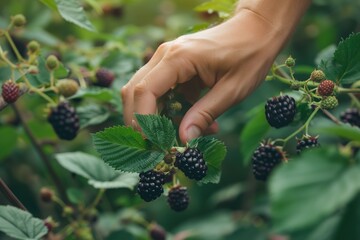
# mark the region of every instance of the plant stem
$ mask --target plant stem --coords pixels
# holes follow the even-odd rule
[[[65,189],[51,164],[50,160],[44,152],[41,146],[29,128],[21,113],[17,107],[15,102],[13,105],[12,103],[12,107],[16,115],[20,121],[23,127],[25,132],[29,138],[30,141],[43,162],[49,173],[49,174],[53,181],[58,191],[62,198],[65,202],[69,202],[66,193]]]
[[[23,204],[21,202],[15,195],[7,185],[2,179],[1,177],[0,179],[0,190],[8,199],[12,204],[21,209],[25,211],[27,211],[27,210]]]
[[[94,201],[91,205],[90,209],[95,208],[96,208],[97,204],[98,205],[102,198],[104,194],[106,189],[101,188],[98,193]]]
[[[336,124],[339,124],[337,125],[341,124],[341,123],[335,116],[331,114],[328,110],[322,109],[322,112],[330,119]]]
[[[337,91],[340,93],[360,93],[360,88],[346,88],[338,87]]]
[[[4,34],[10,45],[19,61],[24,61],[24,60],[18,50],[11,37],[8,31],[5,31]]]
[[[360,108],[360,102],[354,94],[350,93],[348,94],[349,96],[352,100],[355,105],[359,108]]]

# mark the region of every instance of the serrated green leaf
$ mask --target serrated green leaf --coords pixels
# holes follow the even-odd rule
[[[116,169],[128,172],[140,172],[152,169],[165,157],[165,153],[153,150],[147,150],[147,142],[143,138],[141,134],[130,127],[118,126],[116,127],[108,128],[101,132],[93,134],[93,142],[96,149],[100,154],[104,161]]]
[[[99,87],[92,87],[90,88],[83,88],[79,89],[75,95],[69,98],[69,99],[84,98],[90,98],[95,99],[101,101],[111,101],[113,97],[113,93],[111,90]]]
[[[334,54],[334,60],[338,74],[336,80],[343,84],[350,84],[360,79],[360,32],[355,34],[351,34],[348,38],[339,43],[338,47]]]
[[[101,188],[105,189],[110,188],[126,188],[133,189],[138,181],[138,175],[130,173],[125,173],[115,170],[111,167],[107,165],[99,158],[92,155],[80,152],[72,152],[70,153],[64,153],[56,154],[55,157],[61,166],[73,173],[77,174],[88,179],[89,184],[96,188]]]
[[[60,79],[65,78],[69,75],[69,71],[68,69],[64,67],[64,66],[60,61],[58,68],[54,70],[54,76],[56,79]]]
[[[325,127],[320,127],[316,129],[317,132],[326,135],[335,136],[339,137],[352,141],[356,141],[360,142],[360,129],[356,127],[353,127],[349,125],[345,124],[341,125],[336,125]]]
[[[44,85],[50,84],[50,73],[47,68],[46,65],[46,61],[44,57],[43,56],[39,56],[38,59],[38,69],[39,73],[37,74],[26,74],[26,76],[29,81],[32,85],[36,87],[40,87]]]
[[[176,139],[176,133],[174,128],[170,120],[164,116],[156,115],[142,115],[136,114],[137,121],[146,137],[150,141],[157,146],[160,150],[166,151],[173,147]]]
[[[87,105],[76,108],[76,111],[78,115],[80,120],[80,124],[81,128],[84,128],[88,126],[100,124],[104,122],[110,117],[110,113],[108,112],[106,108],[96,104],[91,104],[93,105]]]
[[[199,183],[217,183],[220,181],[221,173],[221,166],[224,159],[227,151],[225,145],[220,141],[216,139],[209,137],[201,137],[193,140],[189,142],[189,147],[196,147],[203,153],[204,159],[208,165],[208,169],[207,174]]]
[[[248,122],[243,129],[240,136],[240,151],[243,158],[243,161],[246,165],[250,163],[251,157],[254,151],[258,146],[260,142],[264,137],[269,130],[271,126],[266,121],[264,105],[262,104],[256,108],[253,113]]]
[[[324,149],[316,149],[310,152],[305,152],[299,157],[293,159],[288,163],[278,167],[270,179],[270,198],[275,230],[281,232],[302,229],[327,218],[341,207],[348,203],[360,190],[360,165],[350,165],[348,159],[338,153],[334,150]]]
[[[0,206],[0,230],[9,236],[17,239],[28,240],[37,240],[41,239],[45,235],[46,235],[48,231],[41,219],[35,218],[28,212],[19,209],[11,206]]]
[[[81,27],[90,31],[95,31],[94,27],[88,19],[81,4],[78,0],[55,0],[57,7],[58,10],[60,14],[65,20],[75,24]]]

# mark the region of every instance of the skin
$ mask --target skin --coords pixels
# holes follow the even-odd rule
[[[157,110],[157,99],[176,85],[194,105],[190,108],[181,121],[179,131],[181,141],[185,142],[205,134],[218,132],[218,126],[215,119],[232,106],[238,103],[256,89],[262,82],[277,55],[287,41],[302,16],[310,4],[310,0],[293,1],[289,0],[240,0],[233,16],[223,23],[200,32],[182,36],[172,41],[164,43],[158,48],[150,61],[140,69],[136,73],[126,85],[122,88],[121,93],[123,101],[125,123],[138,129],[133,113],[146,114],[154,114]],[[199,100],[200,91],[205,88],[210,90]]]

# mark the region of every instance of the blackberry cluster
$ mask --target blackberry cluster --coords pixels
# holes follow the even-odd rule
[[[310,136],[304,136],[304,137],[298,140],[297,143],[296,150],[299,155],[303,150],[311,148],[314,148],[319,146],[318,139],[318,137]]]
[[[168,198],[167,200],[169,205],[171,209],[178,212],[183,211],[188,207],[189,202],[189,198],[187,190],[187,188],[179,185],[178,185],[171,188],[168,194]]]
[[[195,148],[188,148],[182,153],[178,153],[176,156],[175,166],[179,168],[188,178],[197,180],[198,181],[205,177],[208,169],[206,162],[204,160],[203,155],[199,149]]]
[[[149,202],[156,199],[157,198],[163,193],[163,186],[162,186],[165,182],[165,174],[160,172],[157,172],[153,170],[151,170],[144,172],[140,173],[140,179],[139,183],[137,187],[137,191],[140,196],[144,201]]]
[[[271,144],[264,144],[262,143],[255,151],[253,154],[252,159],[252,163],[253,173],[256,179],[259,180],[266,181],[268,177],[272,171],[277,165],[281,163],[284,158],[284,153],[277,147]]]
[[[273,97],[266,102],[265,109],[266,118],[268,122],[272,127],[279,128],[283,127],[287,125],[292,122],[295,116],[296,112],[296,104],[295,99],[289,96],[285,95],[283,96]]]
[[[62,102],[57,105],[57,106],[52,108],[48,117],[48,121],[52,126],[54,130],[60,139],[67,140],[71,140],[75,138],[80,127],[79,119],[74,108],[67,102]]]
[[[101,68],[97,70],[95,74],[96,78],[96,80],[94,84],[95,85],[102,87],[110,87],[112,84],[115,78],[115,77],[114,73],[109,70],[105,68]]]
[[[360,110],[356,108],[350,108],[343,112],[340,117],[341,121],[345,123],[349,123],[350,125],[355,126],[360,128]]]

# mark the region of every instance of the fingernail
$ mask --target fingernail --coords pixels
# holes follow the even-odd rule
[[[188,141],[198,137],[201,135],[201,131],[200,128],[199,128],[196,126],[190,126],[187,130],[187,139]]]

